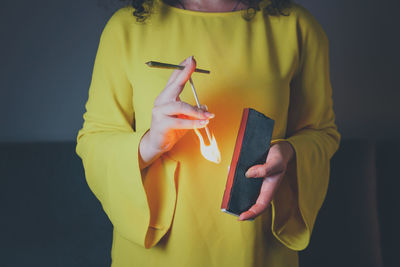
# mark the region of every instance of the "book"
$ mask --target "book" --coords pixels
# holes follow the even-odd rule
[[[260,192],[261,186],[263,181],[263,177],[259,178],[247,178],[245,175],[246,171],[251,167],[258,164],[264,164],[268,155],[274,124],[274,120],[259,112],[251,108],[244,108],[240,125],[229,170],[225,189],[221,206],[222,211],[239,217],[241,213],[248,210],[251,206],[255,204]]]

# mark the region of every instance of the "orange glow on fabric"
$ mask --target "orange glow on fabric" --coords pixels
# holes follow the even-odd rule
[[[217,143],[213,134],[211,136],[210,144],[206,145],[204,141],[203,137],[200,132],[197,128],[194,128],[194,130],[199,139],[200,143],[200,151],[204,158],[212,162],[219,164],[221,161],[221,156]]]

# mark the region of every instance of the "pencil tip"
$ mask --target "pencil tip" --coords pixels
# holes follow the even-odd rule
[[[152,62],[150,61],[149,61],[145,63],[146,65],[151,66]]]

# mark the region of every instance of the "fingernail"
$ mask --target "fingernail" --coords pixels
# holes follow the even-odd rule
[[[210,118],[214,118],[215,116],[215,114],[211,113],[206,111],[205,114],[207,116]]]
[[[254,171],[247,171],[245,174],[246,177],[249,178],[254,175]]]

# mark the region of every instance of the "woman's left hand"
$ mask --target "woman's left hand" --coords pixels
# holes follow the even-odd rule
[[[264,177],[259,196],[255,204],[247,211],[240,214],[239,221],[255,218],[268,208],[276,192],[285,173],[288,164],[295,155],[295,151],[290,143],[286,141],[281,141],[271,146],[265,163],[260,165],[255,165],[248,169],[245,176],[250,179]]]

